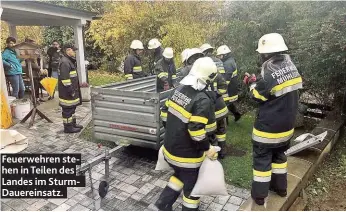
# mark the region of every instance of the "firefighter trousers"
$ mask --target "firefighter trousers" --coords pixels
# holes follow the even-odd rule
[[[237,117],[241,115],[238,111],[234,103],[232,102],[230,103],[229,103],[227,107],[228,107],[228,110],[235,116],[233,117]]]
[[[225,154],[226,140],[227,126],[226,122],[226,118],[223,119],[219,120],[217,120],[217,122],[216,137],[218,145],[221,149],[220,154],[224,155]]]
[[[274,148],[268,148],[260,146],[253,144],[253,178],[251,194],[252,198],[256,199],[267,198],[269,189],[276,191],[287,191],[287,158],[284,152],[289,148],[289,142],[286,144],[280,147]]]
[[[73,118],[75,118],[75,114],[76,106],[72,107],[62,107],[62,113],[63,123],[65,124],[72,123]]]
[[[194,211],[198,210],[199,206],[199,197],[194,197],[190,195],[197,181],[199,170],[199,168],[183,168],[175,166],[171,164],[169,165],[174,168],[174,173],[171,177],[168,184],[164,189],[159,198],[155,204],[159,210],[164,211],[172,211],[173,209],[172,207],[182,191],[183,191],[183,202],[182,211]]]

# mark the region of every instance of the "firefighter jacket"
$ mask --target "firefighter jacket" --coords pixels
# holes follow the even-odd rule
[[[62,107],[68,108],[75,107],[82,104],[81,102],[80,93],[80,89],[78,75],[76,68],[76,63],[75,59],[65,55],[63,55],[60,62],[59,69],[58,83],[59,99],[59,105]]]
[[[142,69],[141,60],[139,56],[132,54],[131,54],[127,56],[124,62],[124,71],[126,79],[127,80],[135,79],[144,77],[146,76]]]
[[[163,56],[162,55],[164,50],[161,46],[159,47],[154,50],[154,54],[153,55],[150,59],[149,64],[149,70],[150,70],[152,74],[154,70],[156,65],[160,59],[162,59]]]
[[[210,148],[209,139],[206,131],[206,127],[209,118],[213,116],[213,114],[211,107],[211,101],[205,91],[198,91],[189,86],[181,85],[173,90],[165,104],[161,109],[161,117],[165,127],[165,134],[163,151],[165,158],[169,163],[182,168],[199,168],[205,157],[204,152]]]
[[[228,110],[225,102],[224,99],[228,97],[227,92],[227,85],[221,74],[217,74],[217,75],[215,79],[212,84],[208,85],[207,89],[210,94],[215,100],[214,105],[215,103],[215,117],[217,121],[227,117],[228,115]]]
[[[176,74],[176,70],[175,66],[174,61],[168,63],[164,58],[163,58],[159,60],[155,66],[155,73],[157,76],[157,92],[161,92],[165,90],[164,87],[165,84],[168,84],[170,89],[171,88],[175,85],[176,78],[177,78]]]
[[[228,96],[229,97],[225,98],[225,102],[233,102],[237,100],[238,98],[238,73],[237,66],[235,62],[234,58],[229,55],[222,59],[223,62],[224,72],[223,76],[228,86],[227,90],[228,92]],[[222,70],[221,73],[223,72]]]
[[[259,101],[259,108],[253,130],[252,140],[259,145],[278,147],[285,144],[293,136],[295,120],[298,109],[298,89],[302,89],[302,79],[296,67],[291,60],[289,55],[282,54],[271,57],[270,59],[263,63],[261,74],[256,81],[250,85],[250,94],[254,100]]]
[[[177,72],[177,82],[179,82],[185,77],[188,75],[192,67],[192,65],[188,65],[186,66],[182,68],[181,68],[179,72]]]

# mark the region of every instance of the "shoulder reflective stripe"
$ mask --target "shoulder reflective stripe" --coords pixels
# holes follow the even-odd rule
[[[182,122],[187,123],[189,122],[189,118],[184,117],[182,114],[173,108],[171,107],[169,107],[168,111],[181,120]]]
[[[225,74],[225,70],[222,68],[220,68],[219,73],[221,74]]]
[[[179,163],[188,164],[199,164],[203,162],[205,158],[205,154],[203,154],[203,156],[199,158],[184,158],[175,156],[169,153],[165,148],[164,146],[163,149],[164,156],[166,156],[166,158]],[[198,165],[197,167],[199,167]]]
[[[216,137],[219,142],[226,141],[226,134],[222,134],[220,135],[216,134]]]
[[[224,107],[224,108],[220,110],[215,112],[215,117],[218,118],[222,117],[228,114],[228,112],[229,112],[227,107]]]
[[[172,75],[172,79],[176,79],[178,77],[176,75]]]
[[[302,83],[299,83],[297,84],[283,88],[283,89],[274,93],[275,96],[278,97],[290,92],[303,88],[303,87]]]
[[[237,76],[238,70],[236,69],[232,74],[232,78],[236,76]]]
[[[281,138],[289,136],[293,134],[294,133],[294,129],[290,130],[286,132],[276,133],[263,132],[258,130],[254,128],[253,129],[253,134],[264,138]]]
[[[217,82],[213,82],[213,86],[216,87],[217,87],[218,83],[217,85]]]
[[[272,169],[272,173],[275,174],[286,174],[287,172],[287,168],[281,168],[279,169]]]
[[[227,86],[230,82],[231,81],[226,81]]]
[[[226,98],[229,97],[228,93],[227,92],[221,96],[224,97],[222,98]]]
[[[259,93],[254,87],[252,90],[249,91],[252,92],[252,93],[254,97],[263,101],[267,101],[268,99],[261,95]]]
[[[225,89],[218,89],[218,92],[221,94],[223,94],[227,92],[227,90]]]
[[[206,125],[206,130],[207,132],[211,132],[217,129],[216,128],[217,125],[215,121],[214,123]]]
[[[166,72],[162,72],[158,74],[159,79],[160,78],[164,77],[168,77],[168,73]]]
[[[271,180],[271,176],[265,177],[253,176],[253,180],[256,182],[270,182]]]
[[[167,113],[166,112],[162,112],[161,110],[160,116],[163,117],[167,117]]]
[[[199,198],[198,200],[195,200],[185,197],[185,194],[183,197],[183,205],[188,208],[198,208],[200,202]]]
[[[279,164],[277,163],[272,163],[272,168],[274,169],[275,168],[276,169],[287,168],[287,162]]]
[[[74,100],[66,100],[59,98],[59,101],[61,105],[70,106],[72,106],[78,104],[80,101],[80,99],[78,98]]]
[[[137,66],[133,67],[133,72],[137,72],[135,73],[140,72],[142,71],[142,67],[140,66]]]
[[[302,83],[302,79],[301,77],[297,77],[297,78],[292,79],[285,82],[281,84],[277,85],[271,89],[271,93],[273,93],[273,94],[285,88],[286,87],[291,86],[293,85]]]
[[[191,116],[191,115],[192,114],[187,111],[182,107],[176,104],[175,102],[171,101],[169,103],[169,109],[168,111],[180,118],[184,123],[187,123]]]
[[[169,107],[169,100],[166,100],[165,102],[165,106],[168,107]]]
[[[264,177],[271,176],[272,172],[271,170],[269,171],[258,171],[254,169],[253,170],[253,175],[255,176]]]
[[[206,124],[208,123],[208,119],[204,117],[198,116],[191,116],[189,122],[195,122],[199,123]]]
[[[72,71],[68,74],[70,74],[70,77],[76,77],[77,75],[77,71],[75,70],[73,71]]]
[[[71,85],[71,79],[67,79],[65,80],[61,80],[61,81],[65,86],[70,85]]]
[[[129,79],[133,79],[133,75],[132,74],[128,74],[124,76],[126,77],[124,78]]]

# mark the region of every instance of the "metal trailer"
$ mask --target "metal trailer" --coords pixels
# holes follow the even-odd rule
[[[93,126],[93,135],[94,139],[114,142],[118,145],[132,145],[150,148],[158,150],[163,142],[164,134],[164,129],[160,117],[160,108],[169,95],[169,91],[158,93],[156,91],[156,85],[157,83],[156,76],[150,76],[148,77],[117,83],[110,84],[91,88],[91,97]]]

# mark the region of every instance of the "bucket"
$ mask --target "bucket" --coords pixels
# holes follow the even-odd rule
[[[30,101],[27,99],[20,99],[22,100],[17,100],[13,101],[12,106],[13,104],[15,118],[21,120],[30,112]]]

